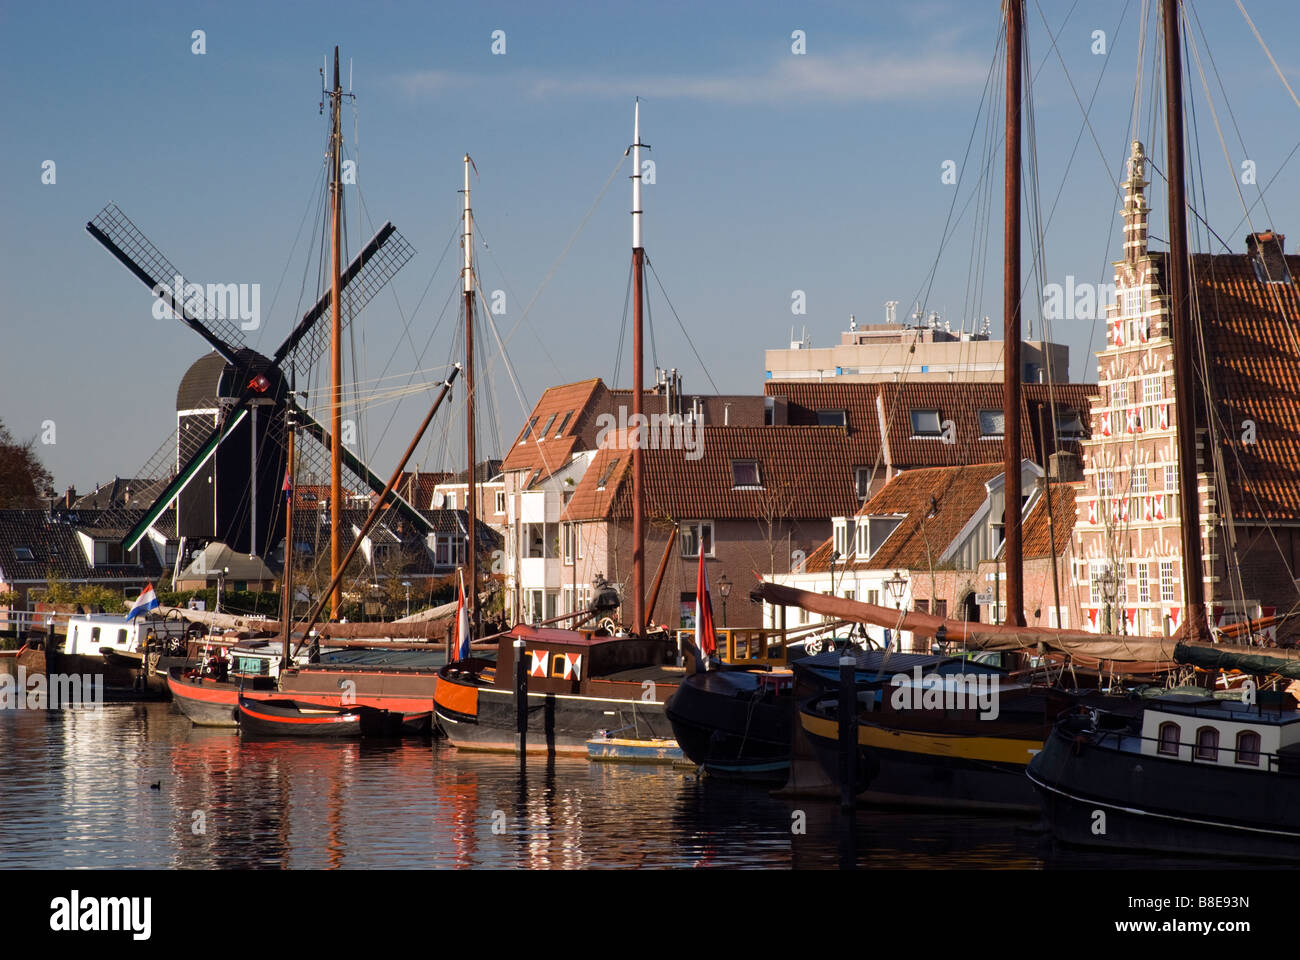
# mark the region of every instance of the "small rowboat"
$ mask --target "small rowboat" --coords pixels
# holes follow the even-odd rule
[[[671,764],[683,760],[682,751],[675,740],[668,738],[634,739],[598,736],[587,740],[589,759],[596,761],[612,761],[655,764]]]
[[[241,733],[261,737],[304,737],[326,739],[395,736],[400,728],[402,717],[384,711],[362,706],[342,709],[309,705],[291,700],[253,700],[240,696],[238,704],[238,720]]]

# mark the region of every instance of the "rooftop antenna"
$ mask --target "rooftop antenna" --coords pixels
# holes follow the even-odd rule
[[[855,315],[851,313],[849,328],[851,332],[857,330],[857,325]]]
[[[896,323],[896,308],[898,304],[897,300],[885,301],[886,315],[886,323],[891,324]]]

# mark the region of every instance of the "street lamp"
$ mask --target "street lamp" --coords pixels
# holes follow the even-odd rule
[[[897,609],[901,610],[901,601],[907,587],[907,581],[903,576],[901,571],[895,571],[893,577],[885,580],[883,584],[890,598],[894,600]]]
[[[727,618],[726,609],[727,599],[731,590],[732,584],[724,572],[719,580],[719,593],[722,601],[723,615],[723,627],[727,627]]]
[[[405,589],[406,599],[406,616],[409,617],[410,613],[410,591],[411,583],[408,581],[402,581],[401,584]]]
[[[223,581],[229,571],[228,565],[217,572],[217,577],[216,612],[220,613],[221,605],[221,600]]]

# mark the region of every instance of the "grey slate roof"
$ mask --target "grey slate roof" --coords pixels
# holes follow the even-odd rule
[[[34,509],[0,510],[0,574],[6,582],[45,582],[51,575],[62,581],[121,581],[129,583],[157,578],[163,572],[151,545],[141,544],[142,563],[133,565],[103,565],[96,567],[89,561],[76,534],[79,527],[72,521],[77,511],[68,514]],[[24,549],[31,552],[32,560],[20,559],[19,552]],[[87,533],[104,538],[100,533],[87,529]]]

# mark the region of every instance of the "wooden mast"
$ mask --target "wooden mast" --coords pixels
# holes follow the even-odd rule
[[[337,583],[342,553],[342,502],[341,479],[342,457],[342,359],[340,302],[341,238],[341,92],[339,70],[339,53],[337,45],[334,52],[333,86],[331,92],[330,189],[332,229],[331,236],[331,399],[330,536],[331,580]],[[336,586],[329,598],[332,619],[338,620],[342,589]]]
[[[1006,99],[1004,257],[1004,552],[1007,581],[1007,623],[1016,626],[1025,626],[1022,575],[1021,501],[1022,497],[1020,437],[1021,379],[1021,115],[1023,0],[1006,0]]]
[[[471,638],[481,635],[481,616],[478,604],[477,547],[477,489],[476,480],[474,348],[474,324],[473,299],[474,295],[472,215],[470,201],[470,168],[472,161],[469,155],[464,155],[464,220],[463,245],[464,250],[463,293],[465,328],[466,439],[468,466],[467,509],[467,538],[466,557],[469,585],[469,617]]]
[[[632,613],[632,633],[637,637],[645,634],[645,568],[644,463],[640,440],[645,436],[643,406],[643,283],[644,251],[642,241],[641,176],[641,146],[639,128],[639,97],[634,113],[633,174],[633,281],[634,289],[633,312],[633,381],[632,385],[631,446],[633,493],[632,537],[633,541]]]
[[[1169,314],[1173,342],[1178,450],[1185,641],[1206,643],[1211,640],[1205,606],[1199,506],[1193,363],[1193,321],[1190,313],[1183,134],[1181,49],[1178,0],[1163,0],[1165,63],[1167,164],[1169,239]]]
[[[286,513],[284,561],[281,580],[282,600],[282,667],[287,667],[291,661],[290,650],[292,626],[292,588],[294,483],[294,449],[296,425],[293,414],[293,407],[291,403],[286,409],[287,447],[286,482],[286,496],[285,509]]]

